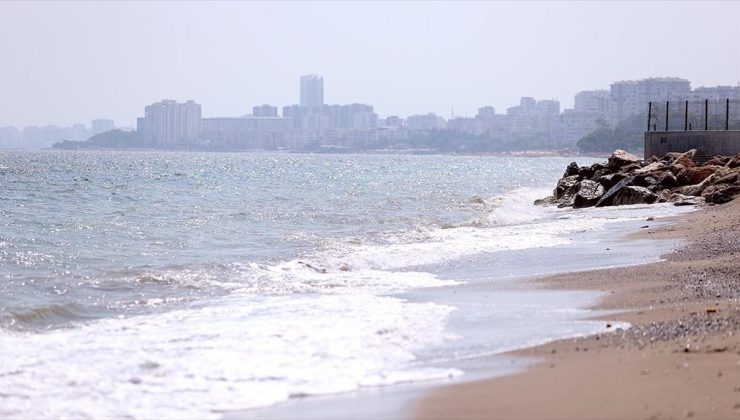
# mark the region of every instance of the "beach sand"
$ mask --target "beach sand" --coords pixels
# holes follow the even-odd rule
[[[616,419],[633,418],[740,418],[740,234],[740,199],[724,205],[710,207],[678,217],[673,224],[644,229],[631,234],[631,238],[682,239],[687,244],[658,263],[627,267],[563,274],[535,280],[539,287],[605,291],[607,295],[596,309],[617,311],[608,318],[631,323],[633,328],[585,338],[564,340],[513,353],[541,360],[520,374],[486,380],[463,383],[434,389],[418,400],[412,410],[414,417],[423,419],[560,418]]]

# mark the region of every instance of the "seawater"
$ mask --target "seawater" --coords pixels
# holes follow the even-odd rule
[[[6,417],[217,417],[222,412],[274,404],[292,397],[343,392],[366,387],[463,375],[462,370],[424,362],[431,349],[453,349],[464,334],[447,326],[455,305],[405,299],[404,291],[451,287],[467,280],[440,276],[447,264],[477,255],[568,244],[568,233],[599,229],[622,216],[607,212],[579,212],[532,206],[533,199],[546,195],[571,159],[421,156],[159,153],[151,152],[7,152],[0,155],[0,415]],[[533,326],[486,348],[493,352],[575,333],[592,332],[596,326],[575,321],[584,309],[546,301],[538,311],[512,304],[504,306],[507,316],[530,319]],[[553,313],[561,315],[543,331],[540,320],[553,319]]]

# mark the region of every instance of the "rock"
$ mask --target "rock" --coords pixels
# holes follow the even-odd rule
[[[625,186],[618,191],[614,196],[612,204],[615,205],[651,204],[658,200],[658,196],[646,188],[637,186]]]
[[[603,177],[604,176],[612,174],[612,171],[607,168],[600,168],[596,170],[590,178],[590,180],[598,182],[599,178]]]
[[[732,169],[740,167],[740,158],[736,157],[734,157],[729,160],[725,166],[725,167],[732,168]]]
[[[577,184],[579,179],[578,175],[572,175],[560,179],[555,189],[553,194],[555,198],[559,200]],[[572,191],[572,195],[573,194],[578,191]]]
[[[607,167],[613,170],[615,170],[631,164],[639,162],[640,158],[621,149],[617,149],[611,155],[608,160]]]
[[[667,171],[661,175],[658,179],[658,185],[664,188],[672,188],[678,186],[677,180],[671,171]]]
[[[710,194],[705,197],[706,203],[717,204],[723,204],[733,200],[737,195],[740,195],[740,185],[727,185]]]
[[[544,198],[535,200],[533,205],[542,206],[553,205],[557,203],[557,199],[553,196],[549,196]]]
[[[574,208],[590,207],[595,205],[603,195],[605,191],[603,186],[599,183],[589,180],[583,180],[578,191],[575,195],[573,205]]]
[[[636,170],[635,173],[637,175],[647,174],[656,171],[660,171],[665,169],[666,165],[661,162],[655,162]]]
[[[590,179],[593,175],[595,171],[596,170],[591,167],[585,166],[581,166],[579,169],[578,174],[581,179]]]
[[[603,185],[607,190],[611,188],[618,183],[628,177],[626,174],[620,173],[613,173],[599,177],[596,181]]]
[[[673,192],[670,190],[666,189],[661,191],[658,197],[658,201],[657,202],[661,203],[672,202],[675,206],[690,205],[694,205],[699,204],[703,201],[697,197],[692,197],[686,196],[682,194]]]
[[[686,170],[689,170],[691,174],[691,184],[697,184],[703,181],[716,173],[720,168],[725,169],[721,166],[716,166],[701,166],[697,168],[686,168]]]
[[[564,172],[563,178],[565,178],[570,176],[577,175],[579,172],[579,167],[577,163],[575,162],[571,162],[566,169],[565,174]]]
[[[664,203],[672,201],[672,199],[677,195],[669,189],[664,189],[658,194],[658,198],[657,202],[660,203]]]
[[[671,165],[669,168],[673,174],[677,176],[684,168],[685,170],[685,166],[680,164],[673,164],[675,165]]]
[[[699,197],[687,197],[680,194],[676,194],[677,198],[673,201],[674,206],[679,206],[698,205],[702,203],[703,203],[703,199]]]
[[[732,184],[740,182],[740,172],[736,171],[734,171],[720,177],[717,177],[713,182],[714,185],[721,184]]]
[[[711,159],[706,162],[703,166],[711,165],[718,166],[724,166],[729,162],[732,157],[728,156],[713,156]]]
[[[613,201],[617,193],[622,189],[630,185],[634,178],[632,177],[627,177],[618,182],[613,186],[607,190],[598,202],[597,201],[596,207],[599,207],[613,205]]]
[[[712,175],[718,170],[719,166],[704,166],[700,167],[686,167],[678,174],[677,179],[680,185],[690,185],[697,184],[701,182],[705,179]]]
[[[643,167],[638,163],[633,163],[622,167],[619,170],[620,172],[628,174],[634,174],[636,170],[640,169]]]
[[[672,163],[673,165],[680,164],[686,167],[691,167],[696,166],[694,159],[697,152],[695,148],[688,151],[679,155]]]
[[[682,153],[678,152],[669,152],[664,156],[660,160],[669,164],[672,164],[676,159],[682,155]]]

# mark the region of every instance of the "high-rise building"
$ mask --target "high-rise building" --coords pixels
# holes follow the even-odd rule
[[[254,106],[252,114],[254,117],[278,117],[278,108],[267,104],[259,106]]]
[[[306,108],[311,112],[315,111],[324,105],[323,77],[316,75],[305,75],[300,78],[300,106]]]
[[[581,91],[576,94],[574,100],[574,110],[580,112],[596,112],[605,114],[609,111],[610,95],[610,90],[590,90],[588,91]]]
[[[624,81],[616,82],[611,85],[611,116],[613,121],[620,121],[632,115],[639,114],[646,112],[648,102],[653,101],[683,100],[688,98],[691,93],[690,83],[688,80],[679,78],[649,78],[636,81]]]
[[[201,106],[190,99],[184,103],[178,103],[173,100],[163,100],[145,107],[145,116],[137,119],[137,131],[143,143],[149,146],[165,148],[177,148],[198,139],[201,131]]]
[[[110,119],[96,119],[91,121],[91,125],[92,131],[91,135],[93,136],[101,133],[109,131],[114,129],[114,121]]]

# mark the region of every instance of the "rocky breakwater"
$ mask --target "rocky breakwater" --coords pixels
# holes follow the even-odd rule
[[[535,201],[538,205],[555,205],[575,208],[672,202],[677,205],[697,204],[704,201],[713,204],[721,204],[732,200],[736,195],[740,195],[740,154],[733,156],[715,156],[705,162],[695,149],[682,153],[669,153],[661,158],[655,157],[645,160],[622,150],[616,150],[608,159],[607,163],[597,163],[590,166],[578,166],[575,161],[570,164],[550,197]]]

